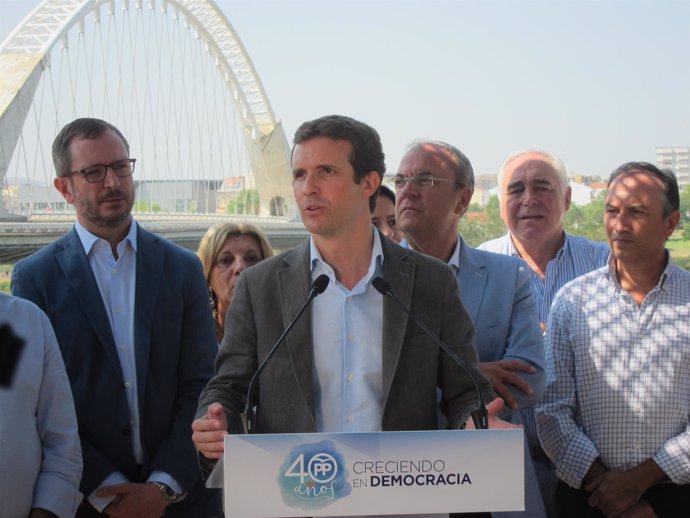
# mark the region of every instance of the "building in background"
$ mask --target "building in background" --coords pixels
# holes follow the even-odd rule
[[[656,161],[659,168],[672,170],[676,175],[681,191],[686,185],[690,184],[690,147],[656,147]]]

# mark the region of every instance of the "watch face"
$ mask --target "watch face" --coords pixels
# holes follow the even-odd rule
[[[166,484],[156,481],[150,482],[157,487],[163,494],[166,499],[171,502],[175,500],[177,497],[176,493]]]

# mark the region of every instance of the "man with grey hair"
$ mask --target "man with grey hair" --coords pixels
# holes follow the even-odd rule
[[[528,271],[543,329],[556,291],[568,282],[606,264],[609,253],[606,243],[596,243],[583,238],[565,233],[563,223],[565,215],[570,206],[571,194],[565,167],[560,159],[545,151],[523,150],[511,155],[503,162],[498,175],[498,189],[500,201],[500,213],[509,230],[507,235],[480,245],[480,249],[521,258],[529,265]],[[521,412],[525,428],[546,509],[550,516],[556,516],[553,503],[556,481],[553,466],[544,453],[537,437],[533,409]]]
[[[481,372],[491,381],[494,391],[506,401],[508,409],[517,410],[533,406],[540,400],[544,387],[543,344],[535,302],[532,295],[526,266],[522,260],[477,250],[469,247],[458,233],[458,223],[468,208],[474,189],[474,176],[471,163],[461,151],[445,142],[426,141],[413,144],[403,157],[394,180],[396,191],[396,220],[406,236],[403,245],[448,263],[454,271],[460,284],[461,298],[475,327],[475,345],[479,355]],[[539,496],[538,485],[528,461],[526,467],[526,512],[520,516],[546,516]]]

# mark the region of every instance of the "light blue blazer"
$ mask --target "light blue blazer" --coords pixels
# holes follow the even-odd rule
[[[533,396],[516,389],[512,392],[521,408],[532,406],[541,399],[545,383],[543,338],[539,323],[538,313],[524,262],[521,259],[470,248],[459,235],[460,250],[457,277],[460,285],[461,299],[475,327],[475,344],[481,362],[495,361],[503,359],[517,359],[531,363],[537,370],[533,373],[516,372],[533,388]]]

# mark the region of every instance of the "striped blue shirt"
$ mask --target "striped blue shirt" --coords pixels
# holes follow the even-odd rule
[[[541,322],[546,322],[552,302],[558,290],[568,282],[606,264],[609,256],[609,248],[607,243],[594,242],[582,237],[565,234],[564,244],[553,259],[548,263],[544,279],[536,272],[529,267],[528,271]],[[478,249],[516,257],[520,257],[509,233],[499,238],[481,244]]]
[[[531,268],[527,268],[539,316],[540,322],[546,323],[553,300],[560,288],[574,279],[606,265],[609,255],[609,248],[607,243],[594,242],[582,237],[570,235],[566,233],[563,245],[556,255],[547,265],[546,272],[543,278]],[[501,237],[481,244],[478,248],[492,252],[516,257],[520,257],[513,243],[510,233]],[[533,407],[521,410],[521,415],[528,443],[533,447],[539,444]],[[545,343],[545,353],[548,357],[549,352]]]

